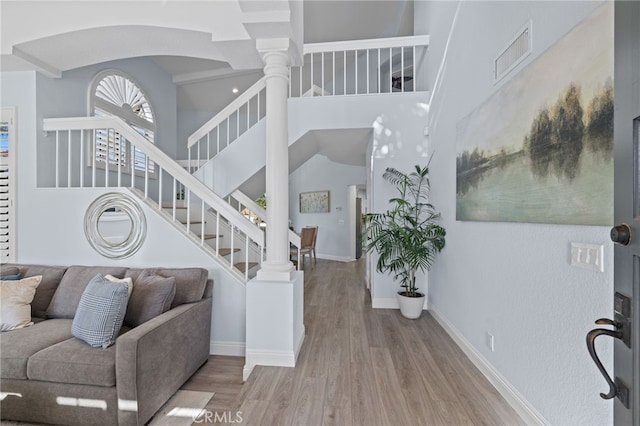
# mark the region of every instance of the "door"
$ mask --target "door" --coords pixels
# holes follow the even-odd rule
[[[2,108],[0,111],[0,263],[15,262],[15,232],[16,228],[15,223],[15,175],[16,154],[15,143],[15,110],[12,108]]]
[[[615,339],[614,348],[614,376],[629,387],[628,408],[618,396],[614,400],[614,425],[640,425],[640,168],[640,2],[630,1],[615,1],[615,58],[614,97],[615,196],[614,213],[616,224],[627,224],[631,230],[631,237],[628,244],[616,243],[614,251],[614,283],[616,293],[631,297],[630,309],[633,314],[630,320],[630,329],[624,332],[630,334],[631,348],[619,339]],[[626,308],[619,303],[613,307],[618,311]],[[616,239],[617,233],[615,227],[611,235]]]
[[[609,385],[600,396],[614,401],[614,425],[640,425],[640,24],[640,2],[630,1],[615,1],[614,127],[615,194],[614,209],[615,225],[611,231],[611,238],[614,243],[614,319],[598,319],[597,324],[604,326],[593,330],[587,336],[589,351]],[[614,360],[613,377],[609,376],[600,363],[594,349],[594,341],[599,335],[614,336]]]

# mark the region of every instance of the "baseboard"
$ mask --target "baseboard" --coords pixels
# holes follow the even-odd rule
[[[399,309],[399,306],[397,298],[372,298],[372,309]],[[423,310],[428,310],[427,300],[425,297],[425,302]]]
[[[246,356],[247,364],[284,367],[295,367],[295,353],[292,351],[267,351],[263,350],[259,351],[250,350],[246,350]]]
[[[284,367],[295,367],[296,355],[293,351],[264,351],[246,350],[245,354],[245,365],[243,371],[243,381],[246,381],[256,365]]]
[[[437,309],[430,305],[430,313],[452,338],[472,362],[506,400],[508,404],[512,407],[527,425],[549,425],[549,423],[491,364]]]
[[[210,341],[210,355],[236,356],[243,357],[245,356],[245,342],[232,342]]]
[[[326,254],[317,254],[316,257],[320,259],[335,261],[342,262],[351,262],[355,260],[351,258],[332,255]]]

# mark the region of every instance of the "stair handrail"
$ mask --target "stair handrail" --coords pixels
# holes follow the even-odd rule
[[[429,46],[429,35],[416,35],[410,36],[383,38],[354,40],[312,43],[305,43],[303,49],[303,54],[316,53],[358,50],[379,49],[420,46]]]
[[[245,194],[239,190],[235,190],[230,196],[236,200],[241,204],[248,208],[262,218],[266,218],[267,214],[266,210],[259,205],[253,200]],[[300,236],[289,228],[288,233],[289,242],[295,246],[300,248]]]
[[[188,138],[187,148],[190,148],[214,129],[235,112],[263,90],[266,86],[266,77],[263,76],[255,83],[204,124],[191,135]]]
[[[152,161],[168,173],[179,180],[194,194],[224,216],[231,220],[236,228],[240,230],[259,245],[264,246],[265,240],[264,232],[254,226],[247,223],[246,219],[223,199],[187,171],[174,160],[130,126],[119,117],[107,116],[103,117],[79,117],[49,118],[43,120],[43,131],[114,129]]]

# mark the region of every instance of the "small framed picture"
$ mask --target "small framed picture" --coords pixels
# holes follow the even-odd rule
[[[299,205],[300,213],[329,213],[330,203],[329,201],[330,197],[330,192],[327,190],[323,191],[303,192],[299,194]]]

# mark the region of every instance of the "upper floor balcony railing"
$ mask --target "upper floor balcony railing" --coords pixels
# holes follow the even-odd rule
[[[311,96],[337,96],[426,91],[425,83],[426,79],[421,78],[430,36],[417,36],[308,44],[304,45],[304,62],[302,67],[292,67],[290,75],[290,97]]]
[[[302,67],[292,67],[290,71],[289,97],[320,96],[342,96],[427,91],[424,68],[429,40],[429,35],[404,37],[308,44],[304,45],[304,62]],[[212,158],[243,134],[257,124],[266,114],[266,83],[263,77],[205,124],[188,138],[188,165],[199,164]],[[188,167],[192,173],[198,167]]]

